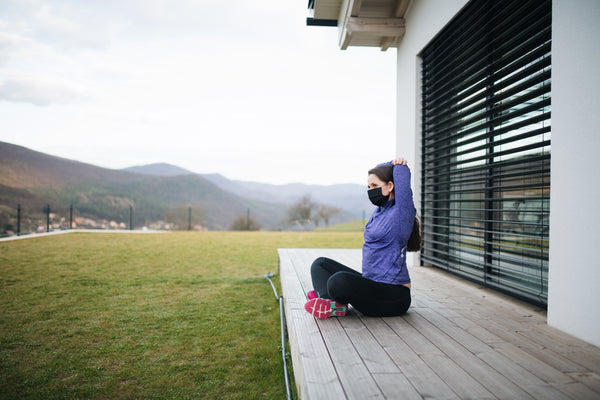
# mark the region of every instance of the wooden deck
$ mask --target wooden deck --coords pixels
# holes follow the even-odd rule
[[[600,349],[548,326],[545,311],[435,269],[426,267],[411,267],[413,302],[407,314],[401,317],[385,318],[365,317],[353,309],[346,317],[318,320],[304,311],[305,293],[312,288],[309,269],[313,260],[319,256],[328,256],[360,271],[361,250],[279,249],[280,273],[295,381],[299,399],[550,399],[600,399]]]

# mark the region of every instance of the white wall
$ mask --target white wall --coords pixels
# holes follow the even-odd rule
[[[552,57],[552,136],[549,289],[548,321],[550,325],[596,345],[600,346],[600,103],[600,31],[598,23],[600,19],[600,0],[553,0]]]
[[[397,132],[396,155],[406,157],[412,172],[412,183],[415,205],[419,214],[421,203],[420,183],[421,175],[420,166],[417,161],[420,160],[420,134],[421,130],[420,117],[420,71],[421,61],[418,55],[422,50],[433,38],[467,2],[467,0],[413,0],[406,14],[406,32],[397,51]],[[418,254],[410,253],[407,259],[409,265],[419,265],[419,260]]]
[[[468,0],[413,0],[406,14],[406,32],[397,51],[397,152],[399,156],[406,155],[410,165],[414,165],[419,154],[415,154],[416,138],[420,137],[420,59],[418,55],[422,50],[462,7],[466,4]]]
[[[553,0],[552,91],[552,147],[548,324],[600,347],[600,125],[600,31],[598,23],[600,19],[600,0]],[[416,160],[420,160],[420,61],[418,54],[468,1],[464,0],[414,0],[406,16],[406,33],[397,51],[397,154],[407,157],[413,169],[413,187],[416,205],[420,213],[420,170]],[[415,256],[411,264],[419,262]]]

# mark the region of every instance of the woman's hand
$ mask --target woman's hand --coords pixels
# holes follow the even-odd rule
[[[407,165],[407,160],[402,157],[398,157],[400,158],[395,159],[392,161],[392,165]]]

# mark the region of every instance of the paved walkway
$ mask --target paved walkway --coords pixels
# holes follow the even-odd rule
[[[58,230],[49,232],[39,233],[34,233],[19,235],[15,235],[7,237],[0,238],[0,242],[3,241],[8,241],[26,239],[44,237],[77,232],[82,233],[164,233],[169,231],[145,230],[122,230],[94,229],[67,229],[65,230]]]

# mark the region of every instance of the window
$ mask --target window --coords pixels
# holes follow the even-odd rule
[[[549,239],[551,116],[551,1],[537,0],[472,0],[422,52],[422,213],[424,240],[421,261],[543,305],[547,304],[547,282]]]

